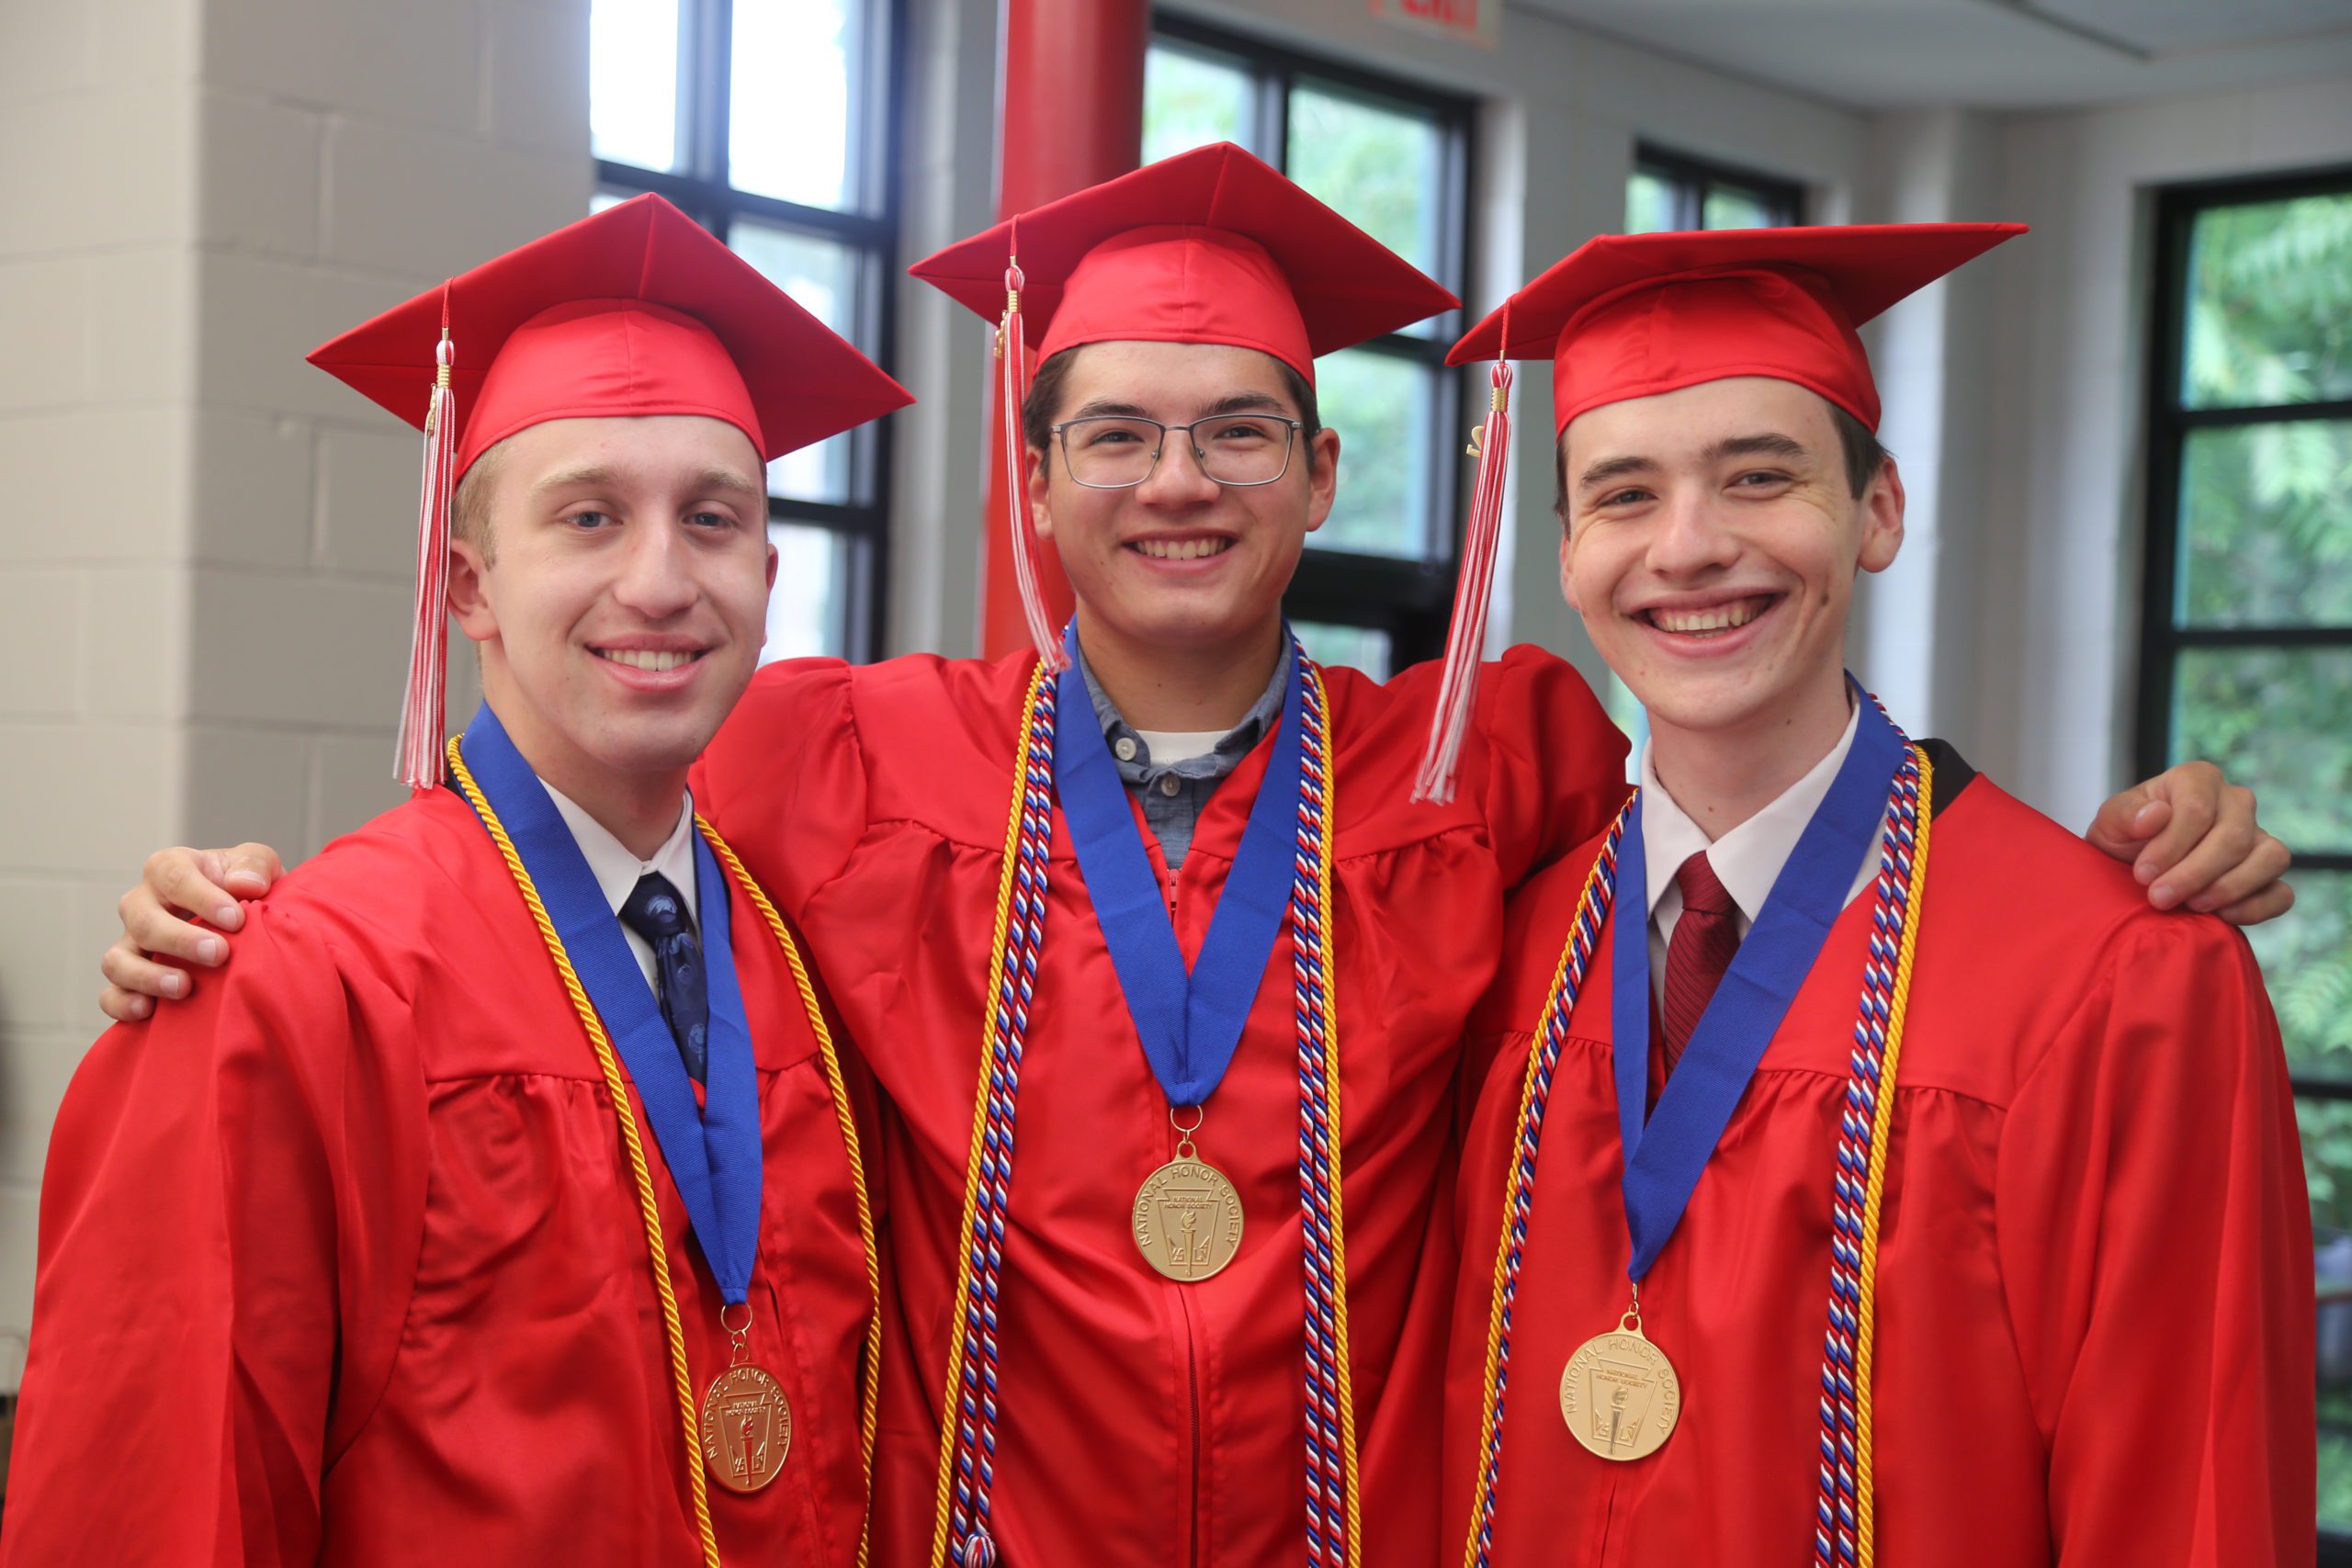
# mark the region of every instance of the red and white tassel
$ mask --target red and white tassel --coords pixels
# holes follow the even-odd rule
[[[1022,416],[1028,390],[1025,338],[1019,297],[1025,280],[1015,258],[1010,258],[1006,275],[1007,303],[997,338],[1008,516],[1008,540],[1024,619],[1040,660],[1049,672],[1060,673],[1069,660],[1046,609],[1039,566],[1039,548],[1029,505],[1028,467]]]
[[[1471,450],[1479,459],[1464,546],[1440,691],[1426,749],[1411,797],[1415,801],[1452,801],[1460,753],[1473,712],[1484,648],[1508,468],[1510,434],[1509,398],[1514,374],[1508,361],[1498,357],[1492,370],[1490,412]]]
[[[412,647],[396,753],[396,774],[412,792],[428,792],[441,784],[446,702],[450,526],[457,425],[451,381],[453,349],[446,324],[436,350],[436,370],[426,417],[417,536],[418,559]]]

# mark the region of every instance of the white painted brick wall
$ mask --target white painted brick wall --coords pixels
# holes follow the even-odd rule
[[[389,773],[395,698],[404,657],[417,446],[389,415],[301,362],[310,347],[447,275],[583,214],[594,180],[587,124],[587,0],[78,0],[73,5],[0,6],[0,430],[11,513],[1,525],[0,754],[12,761],[0,827],[0,1330],[24,1325],[30,1307],[37,1183],[57,1100],[97,1027],[94,959],[115,928],[115,899],[153,846],[261,837],[299,857],[399,798]],[[470,660],[459,652],[452,718],[470,711]]]

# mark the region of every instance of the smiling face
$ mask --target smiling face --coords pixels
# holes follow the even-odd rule
[[[566,419],[533,425],[499,443],[488,505],[490,538],[454,541],[451,604],[465,632],[479,644],[485,694],[534,769],[570,794],[586,780],[631,775],[659,780],[683,772],[703,750],[748,683],[764,639],[766,597],[776,566],[767,537],[763,470],[751,441],[732,425],[706,417]]]
[[[1736,378],[1599,407],[1576,418],[1564,434],[1563,589],[1606,660],[1649,711],[1654,727],[1694,734],[1769,734],[1774,726],[1843,724],[1842,645],[1856,573],[1891,565],[1902,540],[1903,491],[1891,460],[1855,496],[1828,402],[1807,389],[1776,378]]]
[[[1308,534],[1326,520],[1335,493],[1339,437],[1323,430],[1311,440],[1297,435],[1286,471],[1274,483],[1238,488],[1210,479],[1181,433],[1170,436],[1149,479],[1128,489],[1091,489],[1074,481],[1057,439],[1050,455],[1033,447],[1028,454],[1033,516],[1039,535],[1054,542],[1079,604],[1081,627],[1090,639],[1104,634],[1138,651],[1161,650],[1196,656],[1224,649],[1262,650]],[[1261,352],[1226,345],[1114,341],[1073,349],[1052,423],[1107,414],[1139,416],[1175,425],[1204,420],[1192,434],[1197,446],[1211,449],[1220,438],[1217,416],[1302,416],[1279,362]]]

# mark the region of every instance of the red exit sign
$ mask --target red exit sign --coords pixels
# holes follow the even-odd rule
[[[1373,14],[1396,24],[1490,48],[1498,43],[1502,0],[1370,0]]]

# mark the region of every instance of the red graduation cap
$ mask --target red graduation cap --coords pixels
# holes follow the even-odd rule
[[[1189,151],[1025,212],[934,254],[909,269],[986,319],[998,320],[1013,561],[1031,637],[1047,668],[1059,670],[1064,658],[1038,589],[1018,418],[1026,389],[1028,333],[1037,332],[1039,361],[1069,348],[1109,340],[1236,345],[1265,352],[1313,382],[1313,359],[1457,307],[1456,297],[1267,164],[1230,142]]]
[[[1857,328],[1902,299],[2026,229],[2016,223],[1947,223],[1794,228],[1595,236],[1518,291],[1455,344],[1448,364],[1494,359],[1495,409],[1486,434],[1449,641],[1447,677],[1416,796],[1450,797],[1453,762],[1475,693],[1476,642],[1482,639],[1507,458],[1510,358],[1554,360],[1555,434],[1590,408],[1736,377],[1768,377],[1805,386],[1875,431],[1880,418],[1879,396]]]
[[[1590,408],[1738,376],[1763,376],[1804,385],[1875,430],[1880,412],[1874,380],[1856,329],[1910,294],[2026,229],[2022,224],[1938,223],[1598,235],[1518,291],[1454,344],[1448,362],[1460,365],[1487,358],[1553,359],[1556,431]]]
[[[426,433],[415,621],[398,771],[413,789],[438,784],[443,717],[449,498],[458,479],[488,447],[526,427],[559,419],[688,414],[717,418],[741,430],[766,461],[890,412],[912,400],[895,381],[708,232],[659,196],[643,195],[568,226],[457,276],[320,346],[308,359]]]

